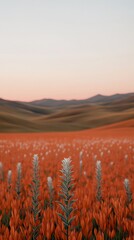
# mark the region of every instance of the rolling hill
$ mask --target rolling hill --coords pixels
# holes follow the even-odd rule
[[[134,93],[128,93],[126,94],[116,94],[109,96],[104,96],[99,94],[93,97],[87,99],[79,100],[62,100],[46,99],[29,102],[10,101],[8,100],[0,99],[0,132],[26,132],[59,131],[74,131],[94,128],[116,123],[128,120],[134,119]]]

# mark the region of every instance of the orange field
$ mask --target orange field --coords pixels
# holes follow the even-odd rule
[[[73,188],[75,202],[72,207],[76,208],[72,214],[75,218],[72,223],[69,229],[69,240],[76,240],[92,239],[102,240],[119,239],[134,240],[134,205],[133,201],[134,179],[134,128],[122,127],[120,128],[116,126],[116,128],[112,127],[107,129],[103,128],[92,130],[70,133],[48,133],[26,134],[0,134],[0,161],[2,165],[0,175],[0,240],[19,240],[23,239],[28,240],[34,239],[43,240],[58,239],[66,239],[64,232],[64,225],[57,213],[61,211],[57,201],[60,201],[59,193],[60,189],[61,162],[64,158],[71,157],[73,169],[74,189]],[[39,216],[35,223],[32,210],[32,195],[31,188],[33,169],[33,155],[38,153],[39,161],[39,165],[40,193],[38,198],[40,211]],[[96,199],[96,161],[101,160],[102,174],[102,201]],[[22,167],[21,191],[19,199],[16,193],[17,163],[21,161]],[[48,190],[47,179],[50,175],[52,178],[54,190],[53,199],[53,207],[50,207],[49,202],[50,195]],[[130,185],[130,189],[132,192],[132,201],[128,203],[127,196],[124,185],[124,179],[129,179]],[[38,224],[39,232],[36,238],[32,237],[33,230]],[[8,170],[12,171],[10,187],[7,178]],[[82,152],[82,166],[80,170],[80,152]]]

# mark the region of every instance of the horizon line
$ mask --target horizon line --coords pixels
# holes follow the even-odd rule
[[[62,101],[76,101],[85,100],[98,96],[108,97],[116,95],[122,95],[127,94],[125,95],[130,94],[134,94],[134,92],[125,92],[121,93],[117,92],[112,94],[106,95],[102,95],[104,94],[98,93],[97,94],[90,96],[92,97],[82,98],[78,98],[80,99],[75,98],[65,99],[59,98],[61,99],[51,98],[41,98],[27,101],[23,100],[8,99],[6,98],[0,97],[0,100],[10,101],[17,102],[24,102],[29,103],[37,101],[47,100]]]

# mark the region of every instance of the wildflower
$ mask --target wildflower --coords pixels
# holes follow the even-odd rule
[[[19,198],[21,191],[21,177],[22,169],[20,161],[17,165],[17,175],[16,188],[16,192]]]
[[[4,176],[3,165],[1,161],[0,164],[0,180],[3,181],[4,181]]]
[[[101,201],[102,197],[101,188],[102,175],[101,170],[101,161],[97,161],[96,164],[96,174],[97,184],[97,188],[96,197],[98,201]]]
[[[40,210],[39,205],[39,198],[38,200],[39,194],[39,189],[40,185],[39,180],[39,170],[38,159],[38,155],[35,154],[33,158],[33,173],[32,186],[31,184],[32,190],[32,209],[34,220],[35,226],[33,228],[33,236],[32,236],[34,240],[36,240],[38,236],[39,232],[39,226],[37,222],[38,222]]]
[[[81,150],[80,155],[80,163],[79,161],[80,167],[80,176],[82,173],[83,161],[82,160],[83,152]]]
[[[8,172],[7,179],[8,187],[9,191],[11,187],[11,182],[12,172],[10,169]]]
[[[50,206],[52,209],[53,206],[53,202],[52,204],[53,200],[53,186],[52,179],[53,178],[49,177],[47,179],[48,188],[50,197]]]
[[[94,155],[93,158],[95,161],[97,159],[97,155]]]
[[[132,193],[130,189],[130,184],[129,179],[126,178],[124,181],[124,184],[127,198],[127,203],[130,203],[132,200]]]
[[[61,181],[61,189],[60,194],[59,194],[62,200],[62,202],[58,202],[61,209],[63,213],[64,214],[58,213],[64,225],[66,238],[68,240],[69,238],[69,228],[71,224],[75,217],[70,217],[71,214],[74,210],[72,206],[75,200],[72,199],[73,195],[74,195],[72,192],[73,187],[72,180],[72,169],[71,162],[70,158],[65,158],[62,162],[62,167],[61,174],[62,172]]]
[[[81,151],[79,155],[80,157],[80,161],[81,161],[83,156],[83,152]]]
[[[125,162],[129,161],[128,160],[128,155],[126,153],[124,157]]]

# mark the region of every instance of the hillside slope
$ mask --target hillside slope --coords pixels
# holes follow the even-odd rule
[[[54,131],[74,131],[99,127],[127,120],[134,119],[134,94],[116,94],[116,95],[105,97],[100,95],[90,98],[90,103],[87,103],[87,100],[73,100],[73,102],[69,101],[69,105],[65,105],[65,101],[60,105],[58,104],[57,106],[54,104],[50,106],[46,106],[40,105],[30,102],[23,102],[11,101],[0,99],[0,132],[31,132]],[[55,99],[53,102],[57,102]],[[79,102],[82,101],[82,103]]]

